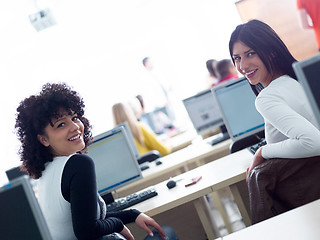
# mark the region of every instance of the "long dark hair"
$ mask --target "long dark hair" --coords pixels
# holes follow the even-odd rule
[[[229,51],[231,58],[234,64],[233,53],[233,47],[235,42],[240,41],[249,47],[256,52],[266,67],[266,68],[272,75],[277,74],[285,74],[297,80],[297,78],[292,67],[293,62],[297,61],[292,55],[284,43],[278,35],[270,26],[263,22],[258,20],[252,20],[244,24],[238,25],[231,35],[229,43]],[[252,85],[252,88],[256,95],[260,92],[263,87],[260,83],[256,85]]]
[[[89,145],[92,137],[91,130],[91,126],[88,120],[84,116],[84,103],[81,97],[66,84],[48,84],[43,85],[41,93],[40,94],[31,96],[23,100],[18,107],[15,126],[17,131],[18,138],[22,144],[19,153],[23,163],[22,169],[28,173],[32,177],[36,179],[42,176],[42,172],[45,168],[45,163],[53,161],[53,155],[50,149],[43,146],[38,140],[37,136],[38,134],[43,135],[46,126],[51,123],[51,119],[60,115],[61,111],[65,111],[69,114],[76,113],[84,126],[84,140],[86,148]]]

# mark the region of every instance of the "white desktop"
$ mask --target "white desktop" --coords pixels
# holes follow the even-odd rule
[[[50,240],[52,239],[47,225],[31,185],[28,177],[23,176],[13,180],[8,184],[0,188],[0,204],[1,208],[0,215],[0,236],[1,240],[23,240],[27,239],[38,240]]]
[[[121,127],[122,126],[125,130],[129,144],[137,160],[138,158],[139,160],[140,155],[136,146],[135,141],[134,143],[134,138],[130,129],[128,122],[124,122],[119,124],[118,123],[117,127]]]
[[[213,97],[210,89],[207,89],[196,94],[192,96],[182,100],[187,112],[194,127],[198,135],[205,135],[211,132],[220,127],[221,133],[220,139],[215,138],[211,144],[214,144],[229,138],[229,136],[225,127],[222,115],[218,105],[215,98]]]
[[[255,99],[256,97],[251,88],[249,83],[246,78],[238,78],[240,79],[231,80],[216,86],[211,89],[214,96],[220,108],[221,113],[228,132],[233,142],[231,148],[231,152],[239,150],[254,143],[255,140],[257,142],[264,137],[264,119],[256,109],[255,106]]]
[[[111,192],[115,190],[142,178],[142,174],[135,156],[129,142],[127,134],[123,126],[118,126],[113,129],[94,137],[94,141],[88,148],[88,154],[93,160],[95,164],[96,177],[97,181],[97,190],[107,203],[113,201]]]

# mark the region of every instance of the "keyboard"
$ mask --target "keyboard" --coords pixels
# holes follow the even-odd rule
[[[149,188],[142,190],[136,193],[131,194],[125,197],[117,199],[113,202],[107,205],[107,211],[116,211],[125,209],[139,203],[158,195],[158,194],[155,188],[153,187],[149,187]]]
[[[247,148],[250,152],[254,155],[259,148],[267,144],[265,139],[262,139],[261,141]]]

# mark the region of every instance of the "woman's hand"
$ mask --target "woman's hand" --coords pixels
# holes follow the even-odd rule
[[[123,229],[120,233],[125,239],[130,240],[134,240],[134,238],[129,229],[128,229],[125,225]]]
[[[266,160],[262,157],[262,147],[260,147],[256,152],[254,156],[254,158],[252,164],[247,170],[246,178],[246,182],[248,183],[248,179],[253,168],[260,164],[264,161]]]
[[[160,226],[155,220],[143,213],[142,213],[140,214],[139,214],[135,221],[138,226],[144,230],[151,236],[153,236],[153,234],[149,226],[154,227],[159,233],[162,239],[165,240],[166,235],[165,234],[163,230]]]

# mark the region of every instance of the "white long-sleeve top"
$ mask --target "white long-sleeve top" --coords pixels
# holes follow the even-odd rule
[[[262,156],[267,159],[274,158],[302,158],[320,155],[320,132],[318,129],[318,125],[304,91],[300,83],[286,75],[284,75],[274,80],[264,89],[260,93],[256,99],[255,105],[257,109],[263,117],[265,121],[265,134],[267,145],[264,146],[262,150]]]

